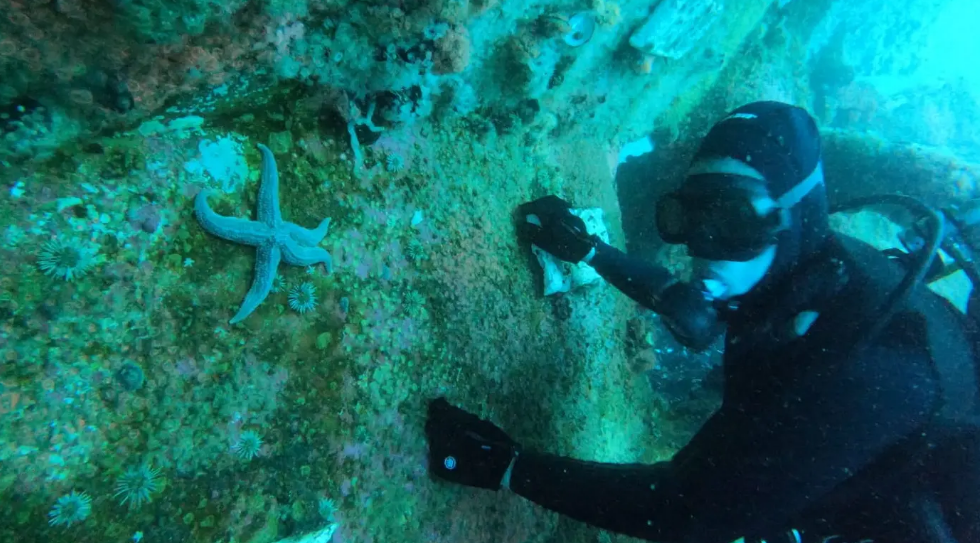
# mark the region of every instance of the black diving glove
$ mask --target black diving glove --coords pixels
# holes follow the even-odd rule
[[[702,291],[693,284],[677,281],[662,291],[653,305],[653,310],[658,313],[676,340],[683,345],[696,351],[702,351],[708,348],[724,330],[724,326],[720,321],[718,313],[712,301],[706,298]]]
[[[442,397],[430,402],[425,430],[429,446],[429,470],[433,475],[451,482],[475,487],[497,490],[501,487],[503,477],[519,450],[519,445],[502,430],[492,423],[451,405]]]
[[[518,232],[521,238],[537,246],[543,250],[564,261],[574,263],[580,262],[594,251],[598,243],[598,238],[588,233],[585,223],[581,218],[571,213],[569,203],[556,196],[550,195],[518,206]]]

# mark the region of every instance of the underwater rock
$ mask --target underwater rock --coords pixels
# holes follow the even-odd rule
[[[122,388],[130,392],[134,392],[142,388],[145,380],[145,375],[142,368],[137,364],[131,361],[127,361],[118,369],[115,375],[116,379]]]
[[[572,317],[572,306],[567,296],[557,296],[553,298],[552,309],[555,318],[562,322],[566,321]]]
[[[851,199],[886,192],[897,192],[920,198],[928,204],[941,207],[952,203],[980,196],[980,164],[947,149],[907,142],[890,141],[876,134],[847,130],[823,130],[824,166],[831,204],[841,203]]]
[[[448,30],[435,43],[436,48],[433,55],[433,72],[438,74],[462,73],[470,63],[471,49],[469,34],[464,27],[453,27]]]
[[[229,194],[234,192],[246,181],[248,174],[248,168],[245,161],[241,143],[231,137],[225,136],[214,141],[202,140],[199,145],[200,158],[185,163],[185,170],[190,173],[203,176],[203,172],[207,172],[215,183],[221,187],[222,191]]]
[[[130,213],[130,221],[133,227],[147,233],[151,234],[157,231],[162,219],[159,208],[159,206],[148,204]]]
[[[722,0],[667,0],[657,6],[651,15],[642,26],[631,35],[629,42],[631,46],[645,53],[673,59],[680,59],[694,47],[721,16],[723,9]]]

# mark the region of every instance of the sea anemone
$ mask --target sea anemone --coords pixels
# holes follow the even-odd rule
[[[405,166],[405,162],[403,158],[397,154],[393,153],[386,156],[386,169],[390,172],[395,173],[399,172],[403,170]]]
[[[129,509],[138,509],[145,503],[152,502],[152,496],[159,488],[158,481],[159,471],[145,464],[127,470],[116,482],[114,497],[121,498],[120,505],[129,504]]]
[[[313,284],[308,282],[304,282],[290,289],[288,297],[289,304],[292,309],[302,314],[314,309],[316,305],[316,290]]]
[[[97,250],[83,243],[73,240],[56,239],[45,243],[38,254],[38,268],[49,276],[62,278],[69,282],[86,274],[96,262]]]
[[[420,239],[412,238],[406,246],[405,255],[410,261],[420,261],[427,260],[428,258],[425,245]]]
[[[239,439],[232,448],[239,457],[247,461],[252,459],[259,455],[263,442],[261,436],[252,431],[245,431],[240,434]]]
[[[49,518],[49,524],[53,526],[63,525],[68,526],[74,523],[83,521],[91,514],[91,497],[86,493],[73,491],[59,498],[48,514]]]

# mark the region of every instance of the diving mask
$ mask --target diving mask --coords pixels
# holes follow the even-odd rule
[[[673,244],[685,244],[691,257],[717,261],[748,261],[758,256],[768,247],[776,244],[778,234],[787,229],[790,223],[789,211],[772,198],[761,181],[751,177],[734,174],[709,173],[689,176],[681,188],[662,197],[657,204],[656,217],[658,231],[665,242]]]

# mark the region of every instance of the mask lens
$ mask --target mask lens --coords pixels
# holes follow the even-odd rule
[[[681,201],[674,194],[668,194],[658,202],[656,212],[656,221],[659,233],[664,241],[672,244],[683,243],[687,232],[686,211]]]
[[[659,232],[664,242],[687,244],[689,255],[710,260],[748,261],[752,259],[775,241],[776,233],[782,229],[779,210],[773,206],[766,187],[757,180],[733,175],[704,174],[689,177],[683,188],[664,197],[658,202],[656,219]],[[770,201],[767,206],[763,200]]]
[[[720,243],[737,247],[742,247],[753,244],[752,241],[758,237],[760,229],[763,225],[757,212],[749,200],[741,198],[737,200],[728,200],[710,211],[710,230],[712,234]]]
[[[692,226],[686,240],[691,255],[712,260],[746,261],[751,259],[773,242],[778,225],[772,220],[780,215],[774,210],[761,214],[754,204],[754,196],[750,193],[739,191],[728,191],[728,193],[712,200],[703,202],[697,212],[687,218],[692,221]]]

